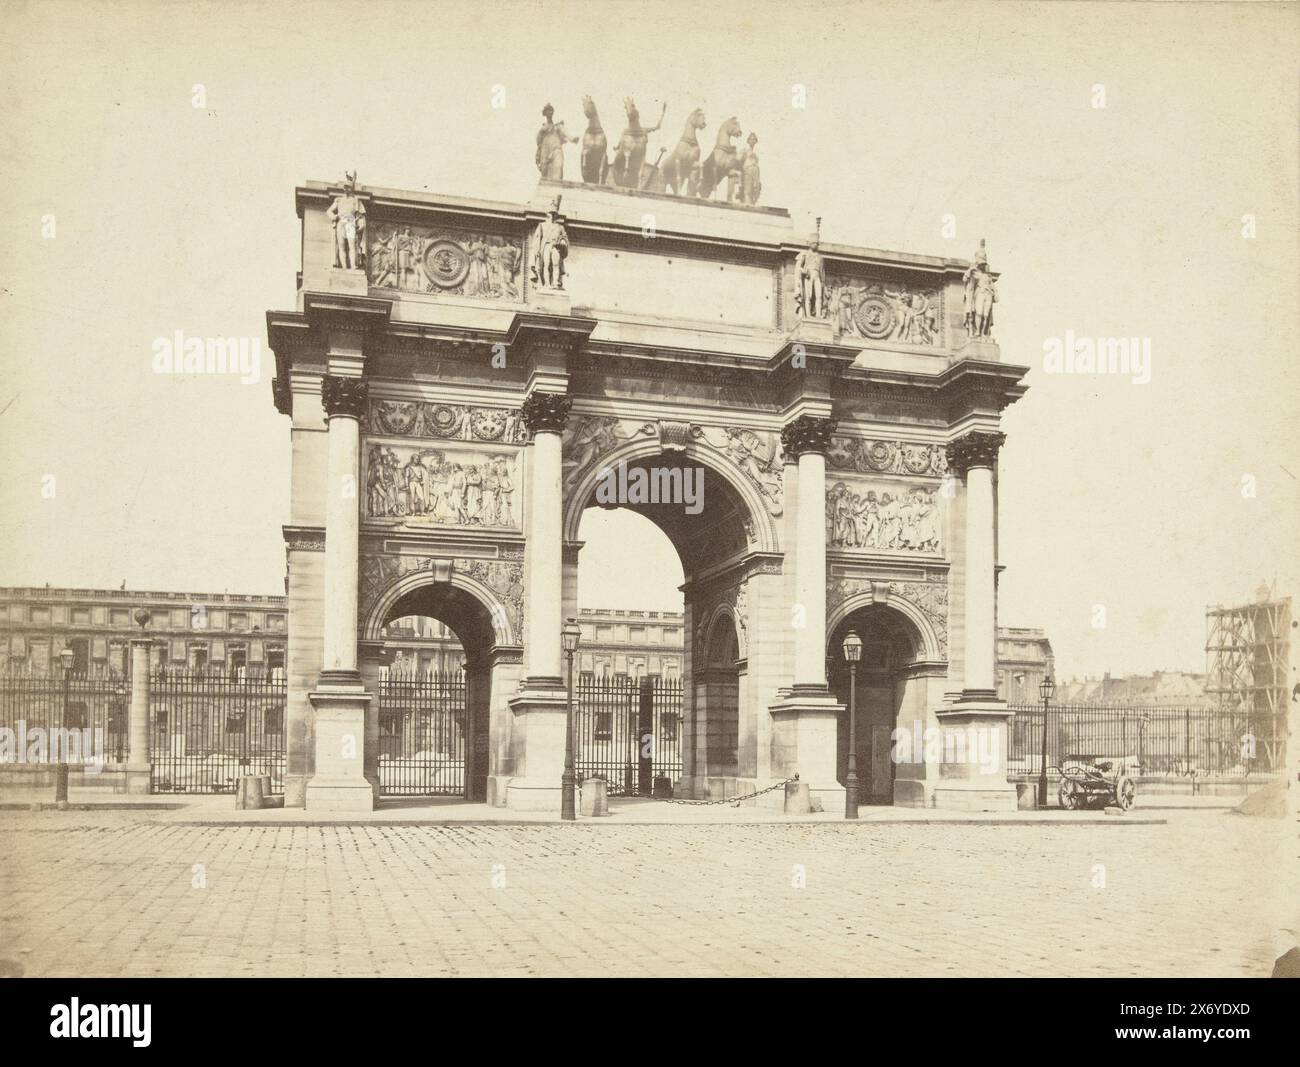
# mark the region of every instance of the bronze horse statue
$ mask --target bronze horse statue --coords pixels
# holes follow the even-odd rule
[[[590,96],[584,96],[582,100],[583,111],[588,123],[582,138],[581,159],[581,171],[584,182],[594,184],[604,184],[609,167],[607,156],[607,139],[599,118],[596,106]]]
[[[633,99],[629,97],[624,101],[628,125],[623,131],[610,170],[614,185],[625,188],[639,188],[646,151],[647,135],[660,129],[666,109],[666,102],[658,124],[645,129],[640,125],[639,112]]]
[[[733,138],[739,137],[742,131],[737,117],[732,116],[719,128],[716,143],[712,152],[702,165],[698,195],[706,200],[711,197],[714,191],[738,165],[737,149],[731,142]]]
[[[697,138],[697,131],[703,129],[707,124],[703,109],[697,108],[688,115],[682,135],[662,170],[665,191],[670,191],[677,195],[684,195],[694,166],[699,162],[701,152]]]

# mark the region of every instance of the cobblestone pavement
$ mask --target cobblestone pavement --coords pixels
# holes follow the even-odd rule
[[[955,975],[1237,976],[1267,974],[1275,956],[1276,927],[1296,924],[1295,827],[1214,811],[1186,811],[1165,825],[1053,826],[836,824],[388,826],[204,826],[152,820],[132,812],[6,813],[0,820],[0,961],[13,961],[27,976],[576,975]]]

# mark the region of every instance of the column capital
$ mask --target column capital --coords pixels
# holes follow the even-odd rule
[[[782,445],[786,453],[797,457],[805,453],[816,453],[824,455],[829,447],[835,423],[831,418],[802,415],[783,427],[781,434]]]
[[[322,378],[321,391],[323,406],[327,417],[343,416],[360,419],[364,416],[368,392],[368,382],[363,378],[327,375]]]
[[[996,465],[998,453],[1006,438],[1005,434],[999,432],[973,431],[949,442],[946,447],[946,455],[948,466],[960,475],[970,469],[982,467],[991,468]]]
[[[566,394],[554,393],[532,392],[524,400],[521,406],[521,416],[527,429],[534,434],[541,432],[562,433],[566,424],[572,404],[572,397]]]

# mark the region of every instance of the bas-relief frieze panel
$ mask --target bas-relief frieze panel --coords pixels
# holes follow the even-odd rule
[[[867,342],[894,342],[931,347],[942,347],[945,343],[942,287],[901,280],[831,273],[826,279],[828,316],[835,334],[845,343],[857,338]]]
[[[486,449],[460,445],[438,448],[382,443],[368,439],[364,451],[364,516],[370,520],[393,520],[409,527],[451,527],[480,529],[519,530],[521,511],[519,449]]]
[[[363,554],[359,564],[358,614],[361,619],[367,618],[376,602],[391,585],[413,572],[428,571],[435,575],[435,580],[449,581],[453,572],[465,575],[492,590],[500,600],[517,640],[522,634],[524,591],[522,560],[515,559],[489,560],[455,557],[451,558],[389,553]]]
[[[826,503],[827,547],[839,549],[881,550],[930,555],[941,555],[943,520],[940,493],[932,487],[896,482],[877,481],[849,475],[828,485]]]
[[[893,581],[885,583],[867,576],[830,578],[826,584],[826,606],[829,614],[845,601],[861,593],[870,592],[878,597],[882,584],[887,585],[889,597],[896,597],[908,601],[926,617],[935,633],[940,656],[946,659],[948,654],[949,589],[946,579],[931,581]]]
[[[638,437],[655,437],[665,452],[685,452],[688,447],[702,446],[733,467],[759,492],[770,515],[781,516],[783,508],[782,448],[778,434],[735,426],[717,427],[685,422],[621,419],[615,416],[587,416],[570,419],[563,437],[566,488],[573,484],[624,443]]]
[[[522,300],[522,269],[524,254],[523,239],[447,228],[434,228],[397,223],[381,223],[369,227],[368,277],[371,286],[420,293],[435,293],[511,301]]]

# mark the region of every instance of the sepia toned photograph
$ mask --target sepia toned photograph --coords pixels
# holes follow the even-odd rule
[[[1089,1042],[1255,1040],[1274,1024],[1262,1006],[1277,985],[1110,986],[1104,980],[1300,978],[1300,616],[1300,419],[1295,412],[1300,263],[1300,6],[1294,3],[915,0],[268,2],[45,0],[5,3],[0,32],[6,214],[0,336],[0,974],[34,991],[33,1040],[165,1048],[195,1006],[176,979],[531,979],[956,979],[1074,979]],[[1001,1006],[995,987],[954,980],[926,995]]]

